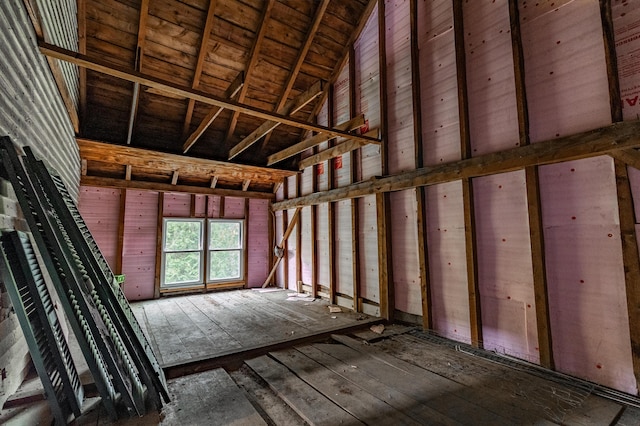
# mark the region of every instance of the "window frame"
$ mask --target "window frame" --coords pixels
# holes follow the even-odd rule
[[[188,218],[164,217],[163,220],[161,253],[162,251],[161,262],[161,273],[160,288],[177,288],[193,286],[202,284],[206,273],[206,269],[204,253],[204,242],[206,235],[205,226],[206,224],[204,219],[196,218]],[[199,276],[198,280],[175,283],[166,283],[166,258],[167,253],[193,253],[195,252],[200,254],[200,261]],[[166,250],[167,224],[170,222],[191,222],[200,223],[200,241],[199,249],[195,250]]]
[[[212,283],[212,284],[229,282],[244,281],[245,277],[244,258],[246,254],[245,240],[244,236],[245,230],[245,219],[208,218],[206,223],[207,227],[206,256],[206,268],[205,272],[207,284]],[[225,249],[210,249],[211,238],[210,231],[212,223],[237,223],[240,225],[239,244],[239,248]],[[220,279],[212,279],[210,264],[212,252],[239,252],[239,275],[240,276]]]
[[[161,255],[160,290],[174,289],[221,284],[232,282],[244,282],[246,274],[245,261],[247,247],[245,239],[246,225],[246,219],[209,218],[185,217],[162,217],[162,237],[160,249]],[[196,281],[192,281],[176,283],[166,283],[166,265],[168,253],[199,253],[200,259],[199,279]],[[199,249],[195,250],[167,250],[166,244],[167,231],[169,222],[195,222],[200,224],[200,232]],[[210,233],[211,224],[217,222],[236,223],[240,225],[239,248],[223,249],[211,249],[211,231]],[[239,252],[239,276],[235,277],[219,279],[212,279],[210,266],[211,256],[213,252]]]

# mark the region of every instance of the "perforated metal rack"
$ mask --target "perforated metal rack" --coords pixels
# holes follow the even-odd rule
[[[41,379],[48,400],[57,423],[66,424],[73,415],[80,417],[84,394],[82,386],[50,294],[29,238],[25,233],[14,231],[3,233],[0,242],[2,252],[0,256],[0,273],[25,336],[36,369]]]

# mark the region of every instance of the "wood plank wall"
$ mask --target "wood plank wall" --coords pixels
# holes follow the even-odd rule
[[[79,186],[80,162],[74,138],[74,129],[46,60],[41,57],[34,45],[36,35],[22,0],[10,0],[0,3],[0,36],[0,51],[3,57],[0,74],[0,85],[2,93],[0,97],[0,136],[8,136],[18,145],[29,145],[39,157],[47,159],[48,164],[59,170],[72,196],[77,199]],[[27,347],[4,286],[0,286],[0,407],[20,385],[30,366]],[[20,216],[15,198],[8,182],[2,181],[0,185],[0,224],[3,229],[17,229],[26,230],[26,225]]]
[[[621,249],[630,238],[619,224],[638,220],[621,214],[627,196],[618,194],[622,174],[609,155],[470,179],[468,183],[456,180],[424,188],[424,211],[418,212],[421,199],[415,188],[390,194],[392,282],[396,317],[425,325],[443,336],[511,355],[637,395],[637,356],[631,350],[637,327],[630,329],[629,320],[636,317],[633,290],[626,285],[624,272],[639,262]],[[603,2],[597,0],[542,2],[524,7],[519,1],[460,2],[461,50],[456,52],[453,0],[415,3],[417,41],[411,39],[411,0],[386,0],[384,8],[375,8],[353,49],[349,83],[355,90],[353,114],[364,113],[371,129],[388,122],[386,145],[388,174],[392,175],[419,167],[441,164],[565,136],[608,125],[614,120],[615,98],[620,98],[624,120],[635,120],[640,112],[640,73],[633,65],[631,52],[639,47],[640,0]],[[379,275],[378,228],[375,194],[332,202],[337,217],[326,234],[335,233],[336,252],[330,260],[338,272],[334,298],[341,305],[380,314],[382,285]],[[359,182],[383,174],[380,146],[368,146],[340,160]],[[629,166],[628,171],[636,218],[640,212],[640,171]],[[612,11],[611,19],[614,39],[605,50],[600,2]],[[339,123],[344,102],[337,83],[326,108]],[[419,217],[425,215],[426,258],[423,265],[419,256]],[[349,258],[349,231],[358,228],[359,255]],[[385,46],[380,57],[377,12],[384,10]],[[349,262],[360,270],[359,287],[347,288]],[[386,108],[380,111],[380,69],[386,72]],[[456,70],[456,53],[463,56],[467,78],[459,80]],[[325,251],[316,251],[314,261],[326,266]],[[460,111],[467,110],[468,128],[460,126]],[[609,96],[613,81],[618,79],[620,95]],[[316,193],[332,188],[320,178]],[[619,68],[612,70],[607,54],[615,56]],[[338,168],[334,187],[345,186]],[[357,211],[356,221],[348,222],[347,211]],[[324,111],[317,118],[324,124],[337,124],[329,122]],[[412,105],[412,96],[421,108],[417,115]],[[637,151],[630,151],[625,158],[637,158]],[[318,204],[317,210],[329,209],[328,204]],[[467,88],[460,99],[460,83]],[[411,41],[418,47],[411,53]]]

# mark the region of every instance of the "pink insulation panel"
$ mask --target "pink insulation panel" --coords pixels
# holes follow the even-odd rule
[[[93,237],[112,270],[115,268],[117,252],[119,223],[118,223],[120,208],[121,191],[116,189],[81,186],[78,201],[79,210]]]
[[[208,204],[207,209],[208,213],[208,217],[213,218],[219,218],[220,216],[220,203],[221,201],[219,196],[209,196],[208,199]]]
[[[329,263],[334,260],[329,257],[329,239],[328,216],[328,204],[321,204],[316,207],[316,222],[317,220],[316,237],[317,263],[317,274],[318,284],[322,285],[328,288],[330,285],[330,272]]]
[[[152,299],[154,295],[155,271],[157,236],[158,193],[147,191],[137,191],[127,190],[125,214],[123,250],[123,272],[126,276],[124,290],[128,300]]]
[[[360,270],[360,293],[361,297],[374,302],[379,302],[379,279],[378,256],[377,224],[376,207],[376,195],[370,195],[358,199],[359,242]]]
[[[310,285],[312,282],[312,272],[313,264],[312,249],[311,226],[312,228],[311,219],[311,207],[304,207],[301,212],[298,224],[300,228],[302,236],[301,243],[300,254],[302,267],[301,278],[304,284]]]
[[[508,0],[500,0],[492,2],[466,2],[463,9],[467,79],[469,120],[472,154],[479,155],[511,148],[519,145],[518,117],[517,117],[513,61]]]
[[[224,218],[233,219],[243,219],[245,216],[245,199],[236,197],[225,197],[225,207]]]
[[[350,116],[349,89],[350,91],[349,76],[349,63],[347,62],[341,71],[334,86],[334,113],[333,122],[335,125],[349,120]],[[348,186],[351,182],[351,172],[352,168],[351,159],[351,155],[348,153],[333,159],[334,187]],[[334,141],[335,145],[343,142],[345,138],[339,138]]]
[[[284,232],[282,219],[283,211],[275,211],[275,244],[279,244],[282,239]],[[285,287],[284,270],[284,261],[280,261],[276,272],[274,281],[276,286],[281,287]],[[274,259],[275,262],[275,256]]]
[[[378,12],[375,6],[358,40],[354,43],[356,78],[356,111],[363,114],[371,129],[378,128],[381,122],[380,101],[379,54],[377,19]],[[367,145],[360,150],[362,160],[361,164],[362,170],[361,178],[366,179],[381,174],[380,146],[376,145]]]
[[[632,366],[620,234],[617,211],[616,187],[612,160],[606,156],[540,167],[540,181],[551,326],[555,364],[558,370],[634,394],[636,389]],[[532,143],[608,125],[611,119],[599,4],[597,0],[574,1],[557,3],[555,9],[546,3],[531,7],[521,14],[521,18]]]
[[[614,28],[617,62],[624,120],[634,120],[640,118],[640,0],[612,0],[612,15]]]
[[[351,200],[344,200],[334,203],[335,215],[335,236],[336,234],[335,249],[336,252],[333,261],[336,268],[336,291],[341,294],[353,296],[353,255],[352,250],[353,246],[351,212]]]
[[[249,199],[249,217],[245,223],[247,227],[248,237],[248,245],[247,249],[248,263],[248,270],[246,274],[247,287],[261,287],[265,280],[271,268],[268,263],[269,259],[269,252],[271,249],[271,244],[268,233],[269,226],[268,222],[271,220],[268,200]]]
[[[387,98],[388,136],[388,153],[389,173],[392,174],[415,169],[415,149],[413,123],[412,83],[409,9],[409,0],[385,0],[386,22],[386,35]]]
[[[164,193],[163,210],[163,217],[189,217],[191,210],[191,197],[189,194],[179,193]]]
[[[536,142],[573,134],[610,124],[611,118],[603,39],[598,0],[575,0],[564,2],[541,2],[520,11],[523,48],[525,57],[525,74],[530,126],[531,141]]]
[[[527,205],[525,171],[517,171],[473,179],[478,268],[478,279],[480,291],[484,348],[511,355],[537,363],[539,359],[532,263]]]
[[[194,205],[194,212],[196,217],[205,217],[206,215],[207,199],[208,197],[204,195],[195,195],[194,198],[195,198]]]
[[[470,343],[469,303],[465,245],[464,222],[461,181],[457,181],[448,183],[426,187],[426,208],[428,249],[433,317],[433,327],[436,332],[445,337],[464,342]]]
[[[400,311],[416,315],[422,315],[420,276],[416,227],[417,219],[417,212],[416,189],[390,193],[391,213],[393,279],[395,295],[395,308]]]
[[[452,2],[447,0],[437,0],[428,2],[418,2],[417,16],[419,39],[419,57],[421,88],[423,155],[424,165],[432,165],[454,161],[460,159],[460,133],[459,126],[456,70],[453,23]]]

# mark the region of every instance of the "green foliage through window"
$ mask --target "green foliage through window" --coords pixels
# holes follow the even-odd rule
[[[203,284],[203,271],[209,282],[242,279],[243,273],[242,261],[244,252],[243,241],[243,220],[210,219],[207,224],[206,235],[203,231],[204,219],[165,219],[163,230],[163,286],[173,286]],[[202,265],[205,254],[205,246],[208,260],[206,265]],[[204,243],[204,237],[208,239],[206,247]]]

